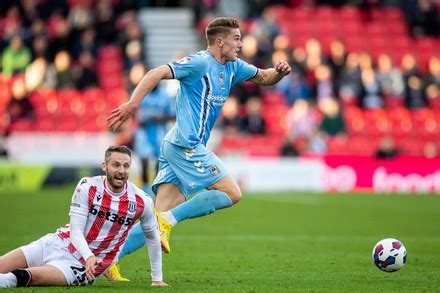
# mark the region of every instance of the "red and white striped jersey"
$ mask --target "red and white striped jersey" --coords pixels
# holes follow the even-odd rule
[[[73,194],[69,215],[73,215],[83,217],[87,219],[84,235],[90,249],[95,256],[102,260],[101,264],[96,268],[96,276],[100,275],[113,263],[117,261],[117,256],[125,241],[129,231],[133,224],[140,218],[144,228],[147,221],[148,223],[148,230],[155,230],[157,224],[153,210],[153,203],[151,198],[145,195],[143,191],[130,182],[126,182],[123,192],[116,194],[106,187],[106,176],[96,176],[94,177],[86,177],[80,180]],[[69,224],[56,231],[60,238],[64,239],[70,252],[74,254],[81,262],[85,263],[81,256],[70,241],[70,231]]]

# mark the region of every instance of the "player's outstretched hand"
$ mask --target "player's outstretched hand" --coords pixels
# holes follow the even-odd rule
[[[274,67],[278,73],[280,73],[284,75],[284,76],[290,74],[291,70],[291,66],[289,65],[287,61],[277,61]]]
[[[167,287],[168,285],[168,284],[162,281],[152,281],[152,282],[151,286],[154,287]]]
[[[86,275],[89,280],[94,280],[95,278],[95,269],[101,262],[101,260],[95,256],[93,255],[94,256],[90,256],[86,261]]]
[[[127,119],[131,117],[135,114],[138,109],[139,106],[135,103],[129,101],[122,104],[117,108],[112,110],[111,114],[107,118],[108,125],[111,130],[115,131],[119,129]]]

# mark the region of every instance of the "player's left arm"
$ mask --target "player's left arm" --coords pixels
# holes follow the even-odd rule
[[[69,213],[70,219],[70,239],[72,244],[80,254],[83,259],[86,260],[86,275],[91,280],[95,278],[94,274],[96,266],[102,261],[96,257],[90,249],[84,235],[84,231],[87,223],[89,206],[88,205],[88,193],[85,186],[88,186],[87,179],[83,177],[78,184],[73,194]]]
[[[153,203],[150,197],[145,196],[144,199],[145,204],[143,213],[140,218],[140,224],[143,231],[147,246],[151,269],[152,286],[156,287],[160,287],[167,286],[167,284],[163,282],[162,261],[162,256],[159,232],[157,226],[157,220],[153,210]]]
[[[283,77],[291,73],[291,68],[287,61],[278,61],[273,68],[263,69],[258,69],[258,73],[251,79],[249,80],[260,85],[267,86],[273,85],[279,82]]]

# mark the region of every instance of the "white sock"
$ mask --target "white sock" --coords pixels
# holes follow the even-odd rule
[[[0,288],[13,288],[17,287],[17,279],[14,274],[10,273],[2,274],[0,272]]]
[[[173,214],[172,215],[171,211],[166,211],[168,212],[162,212],[160,213],[163,218],[172,226],[175,226],[177,223],[177,221]]]

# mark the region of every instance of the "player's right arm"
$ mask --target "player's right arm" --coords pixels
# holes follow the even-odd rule
[[[114,131],[119,129],[127,119],[131,117],[136,113],[143,98],[155,88],[161,80],[166,79],[171,79],[174,77],[170,66],[166,65],[162,65],[149,71],[142,79],[136,87],[131,95],[130,100],[122,104],[117,108],[112,110],[111,115],[106,119],[109,123],[109,128]]]
[[[79,182],[73,194],[69,213],[70,217],[70,239],[72,244],[86,262],[86,275],[91,281],[94,277],[95,267],[101,262],[93,253],[90,249],[86,240],[84,233],[87,222],[88,213],[89,209],[88,204],[88,188],[90,185],[87,178],[82,178]]]
[[[145,203],[144,210],[140,218],[140,224],[143,231],[146,242],[148,248],[148,252],[151,270],[152,286],[155,287],[163,287],[168,285],[163,282],[162,263],[162,255],[159,232],[157,226],[157,220],[153,210],[153,203],[151,198],[145,195],[142,197]]]

